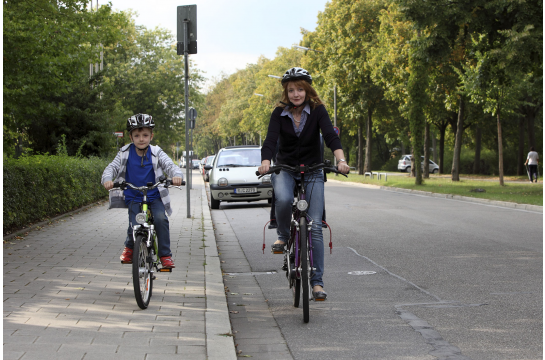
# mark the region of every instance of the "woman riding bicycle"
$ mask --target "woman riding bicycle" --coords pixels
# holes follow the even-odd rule
[[[268,171],[279,139],[278,153],[276,155],[276,163],[292,166],[317,164],[321,162],[320,143],[320,130],[326,144],[333,152],[338,164],[338,170],[345,174],[349,172],[349,167],[345,160],[340,140],[334,130],[328,114],[315,89],[311,86],[312,78],[308,72],[301,68],[295,67],[286,71],[282,79],[283,92],[282,99],[271,115],[268,132],[261,151],[261,165],[258,170],[261,175]],[[323,289],[324,255],[322,228],[322,217],[324,206],[324,176],[321,169],[305,178],[305,186],[309,201],[308,215],[313,221],[311,229],[314,267],[316,268],[310,280],[314,298],[323,300],[328,296]],[[295,181],[300,178],[299,174],[283,170],[278,174],[272,174],[272,182],[274,190],[278,240],[272,245],[273,252],[282,251],[290,236],[291,206],[292,208]]]

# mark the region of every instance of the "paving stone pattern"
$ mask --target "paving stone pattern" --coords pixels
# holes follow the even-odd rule
[[[143,311],[136,305],[132,282],[132,265],[121,265],[119,258],[122,251],[128,223],[127,210],[107,210],[107,203],[68,216],[41,230],[30,231],[23,240],[11,240],[4,244],[4,275],[3,279],[4,311],[3,333],[4,337],[3,359],[86,359],[146,359],[207,359],[207,350],[219,335],[214,337],[209,334],[207,340],[206,317],[207,312],[203,204],[206,200],[203,184],[194,176],[194,189],[190,191],[192,218],[187,218],[186,190],[171,190],[173,214],[170,218],[171,248],[176,267],[172,273],[158,273],[153,285],[153,294],[149,307]],[[234,346],[228,344],[224,348],[225,354],[234,354]]]

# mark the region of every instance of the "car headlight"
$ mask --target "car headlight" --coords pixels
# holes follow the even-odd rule
[[[144,224],[146,221],[146,213],[138,213],[136,216],[136,222],[140,224]]]
[[[228,182],[226,178],[220,178],[218,181],[218,185],[221,186],[227,186],[228,184]]]
[[[301,211],[305,211],[308,207],[308,203],[304,200],[301,200],[297,202],[297,209]]]
[[[262,180],[262,184],[270,184],[271,182],[271,176],[269,175],[267,175],[263,177]]]

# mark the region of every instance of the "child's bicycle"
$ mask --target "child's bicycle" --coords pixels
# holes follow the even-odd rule
[[[171,181],[163,175],[155,185],[151,181],[145,186],[137,187],[130,183],[126,182],[115,183],[112,190],[119,188],[124,191],[127,187],[139,191],[143,194],[143,200],[140,206],[141,212],[136,215],[136,221],[138,225],[133,225],[134,251],[133,249],[132,268],[134,293],[138,306],[142,309],[147,309],[152,295],[153,280],[155,279],[155,272],[171,272],[172,268],[163,268],[159,267],[161,263],[157,256],[158,252],[156,232],[153,221],[153,215],[151,211],[148,207],[147,192],[161,185],[165,187],[172,187],[181,188],[176,186],[171,186]],[[182,185],[185,185],[185,181],[182,181]]]
[[[331,166],[331,162],[327,160],[323,163],[312,166],[299,165],[294,167],[282,164],[270,167],[269,171],[261,175],[256,171],[259,178],[268,174],[278,173],[282,170],[287,170],[300,174],[300,180],[296,180],[296,188],[294,192],[295,199],[292,208],[292,215],[290,227],[290,238],[284,251],[284,263],[283,270],[285,270],[289,285],[293,292],[293,303],[294,307],[299,307],[302,289],[303,314],[304,322],[309,323],[309,301],[311,300],[312,294],[310,283],[310,277],[312,270],[316,270],[313,266],[311,229],[313,221],[308,217],[307,212],[309,204],[306,199],[306,193],[304,183],[305,175],[313,172],[322,169],[327,173],[331,172],[340,174],[346,177],[346,175],[338,171],[336,167]],[[332,247],[331,239],[328,246]],[[264,243],[263,250],[266,248]]]

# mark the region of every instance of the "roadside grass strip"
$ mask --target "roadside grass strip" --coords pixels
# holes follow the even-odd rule
[[[483,199],[534,205],[543,206],[543,182],[531,183],[528,181],[519,180],[520,177],[505,177],[504,181],[520,181],[520,183],[516,182],[505,182],[505,186],[500,186],[498,178],[494,177],[479,176],[478,179],[470,177],[473,175],[461,175],[461,180],[457,182],[451,180],[448,175],[430,175],[430,179],[423,179],[423,185],[415,185],[415,178],[404,175],[388,176],[386,181],[384,178],[379,181],[375,175],[372,180],[369,176],[359,175],[351,173],[347,178],[340,176],[333,178],[339,181],[360,183],[399,188],[424,191],[435,193],[458,195]]]

